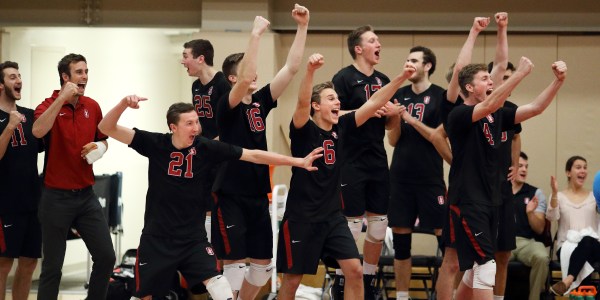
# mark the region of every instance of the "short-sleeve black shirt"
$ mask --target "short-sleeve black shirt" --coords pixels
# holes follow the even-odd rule
[[[348,155],[348,161],[356,165],[369,169],[387,168],[387,157],[383,143],[385,132],[385,118],[378,118],[374,117],[369,119],[357,130],[356,134],[347,137],[347,146],[345,150]],[[352,64],[340,70],[333,78],[332,81],[341,104],[341,110],[356,110],[366,102],[371,96],[371,95],[390,82],[389,78],[379,71],[375,71],[370,77],[357,70]]]
[[[252,101],[249,105],[241,102],[234,108],[229,109],[229,91],[219,103],[217,118],[219,140],[248,149],[254,149],[267,150],[266,125],[266,119],[271,109],[275,108],[277,103],[272,97],[270,90],[270,85],[267,85],[252,95]],[[252,196],[265,195],[271,191],[268,166],[241,161],[230,161],[222,165],[216,178],[213,190],[228,194]]]
[[[222,72],[217,72],[211,81],[204,86],[198,79],[193,82],[192,87],[192,101],[202,127],[202,131],[201,135],[209,139],[213,139],[218,135],[216,117],[218,102],[231,88],[230,84]]]
[[[26,118],[19,124],[13,132],[11,139],[8,144],[4,156],[0,161],[0,173],[2,178],[0,181],[0,191],[2,191],[2,196],[0,196],[0,214],[29,212],[36,211],[38,205],[41,192],[41,184],[39,178],[37,165],[38,153],[43,151],[43,141],[34,137],[32,133],[32,128],[34,121],[34,110],[18,106],[16,110]],[[0,109],[0,134],[4,131],[8,124],[10,115]]]
[[[337,214],[342,215],[341,185],[341,170],[344,160],[340,154],[345,146],[345,140],[348,135],[353,134],[356,130],[355,114],[353,112],[341,116],[338,123],[330,131],[322,130],[311,119],[301,128],[295,128],[292,121],[290,126],[291,152],[294,157],[303,157],[319,146],[324,148],[323,157],[316,160],[313,165],[319,167],[317,171],[310,172],[304,169],[294,167],[286,206],[285,217],[290,220],[301,221],[319,222],[327,220]]]
[[[149,163],[148,172],[148,189],[146,197],[146,206],[143,233],[164,237],[174,237],[188,239],[206,239],[206,234],[204,224],[205,206],[207,202],[202,192],[207,184],[207,177],[213,165],[223,161],[240,159],[242,152],[242,148],[217,141],[197,136],[192,146],[182,149],[175,148],[172,143],[172,134],[154,133],[135,129],[135,135],[129,146],[148,159]]]
[[[501,201],[501,182],[507,177],[503,176],[500,151],[502,132],[513,127],[516,110],[509,108],[501,108],[495,112],[475,122],[471,122],[475,106],[461,104],[452,109],[448,117],[447,132],[451,144],[453,159],[449,176],[449,190],[448,195],[450,204],[473,203],[488,205],[499,205]]]

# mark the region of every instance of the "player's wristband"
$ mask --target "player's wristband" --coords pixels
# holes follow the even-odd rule
[[[106,151],[107,149],[106,145],[102,142],[94,142],[97,146],[97,148],[89,152],[85,157],[86,161],[90,164],[94,163],[96,161],[101,158]]]

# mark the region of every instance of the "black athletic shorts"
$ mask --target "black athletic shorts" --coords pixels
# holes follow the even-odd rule
[[[41,234],[41,227],[38,218],[37,211],[33,212],[10,214],[4,214],[0,215],[0,257],[15,258],[21,257],[36,258],[41,258],[41,252],[42,243]]]
[[[342,179],[341,187],[343,203],[343,211],[345,216],[350,217],[364,216],[365,211],[378,215],[386,215],[388,210],[390,191],[389,189],[390,185],[389,170],[386,168],[365,171],[348,164],[342,167]]]
[[[211,278],[220,274],[217,268],[217,259],[210,244],[208,241],[194,240],[187,240],[159,237],[142,234],[137,254],[135,270],[136,291],[132,294],[139,298],[149,295],[153,295],[153,298],[166,296],[172,284],[172,279],[178,270],[185,279],[189,286],[195,286]]]
[[[444,224],[444,215],[447,211],[446,200],[445,196],[446,190],[444,185],[434,185],[404,184],[396,183],[391,186],[391,195],[388,213],[389,223],[389,227],[396,227],[413,228],[417,217],[419,218],[419,226],[423,228],[434,229],[441,229]]]
[[[359,259],[359,253],[356,244],[348,226],[346,218],[340,215],[323,222],[314,223],[306,222],[297,222],[284,219],[280,227],[279,234],[277,257],[277,271],[281,273],[298,274],[316,274],[320,258],[328,267],[339,268],[337,260],[352,259]]]
[[[211,241],[219,259],[234,260],[244,259],[248,257],[258,259],[271,259],[273,256],[273,247],[271,222],[268,209],[269,201],[266,195],[258,197],[238,196],[216,193],[215,202],[215,206],[213,207],[211,227]]]
[[[473,268],[474,263],[481,265],[494,258],[497,236],[497,207],[473,204],[459,204],[458,206],[452,205],[450,207],[451,222],[455,225],[456,247],[459,261],[460,270],[463,271]]]
[[[508,199],[508,201],[503,201],[502,205],[498,207],[498,228],[497,247],[497,251],[511,251],[516,249],[516,224],[514,207],[514,203],[512,199]]]

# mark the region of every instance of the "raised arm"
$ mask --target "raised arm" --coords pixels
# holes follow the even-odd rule
[[[315,53],[309,57],[307,65],[307,70],[305,75],[302,81],[300,86],[297,105],[292,118],[293,122],[295,128],[300,128],[304,126],[309,119],[310,115],[311,100],[313,80],[315,71],[319,68],[324,64],[324,59],[321,54]]]
[[[24,116],[19,113],[16,109],[15,111],[10,111],[8,123],[0,135],[0,161],[4,156],[8,146],[12,138],[14,131],[22,120],[23,120]]]
[[[293,42],[289,51],[285,65],[280,69],[271,82],[270,89],[272,98],[276,100],[280,97],[293,78],[293,77],[298,71],[301,64],[304,51],[308,25],[310,16],[307,8],[295,3],[295,7],[292,11],[292,16],[297,24],[297,29],[294,41]]]
[[[476,17],[470,30],[468,37],[460,51],[455,64],[453,73],[452,77],[448,86],[447,100],[453,103],[457,100],[460,90],[458,79],[458,74],[463,67],[471,63],[472,53],[475,43],[476,39],[480,32],[484,30],[488,26],[490,19],[486,17]]]
[[[247,93],[249,87],[256,78],[257,74],[257,60],[259,44],[261,36],[266,30],[270,23],[264,17],[257,16],[254,21],[254,24],[250,36],[247,49],[244,54],[244,56],[240,62],[237,71],[238,77],[237,81],[232,88],[229,95],[229,107],[232,108],[236,107],[242,100]]]
[[[452,164],[452,154],[450,146],[447,140],[447,135],[443,125],[439,125],[432,133],[429,138],[429,140],[433,145],[440,155],[448,164]]]
[[[561,61],[557,61],[552,64],[552,70],[555,76],[555,78],[545,90],[541,94],[537,96],[535,100],[528,104],[518,107],[515,119],[515,124],[520,123],[542,113],[554,99],[558,91],[562,86],[566,78],[567,70],[567,66],[565,62]]]
[[[403,72],[394,78],[387,84],[375,93],[356,111],[355,116],[357,126],[361,125],[369,119],[378,109],[382,108],[400,87],[416,70],[415,66],[410,62],[406,62],[403,69]],[[387,105],[383,109],[387,110]]]
[[[271,152],[255,149],[243,149],[240,160],[246,161],[258,164],[273,165],[282,165],[298,167],[311,171],[315,171],[319,168],[312,166],[315,159],[322,157],[323,148],[320,147],[315,149],[304,158],[299,158],[287,156]]]
[[[495,56],[492,69],[490,73],[491,78],[494,83],[494,87],[496,87],[503,82],[503,77],[507,69],[508,63],[508,41],[507,37],[508,15],[506,12],[499,12],[495,14],[495,20],[497,24],[497,36],[496,49]]]
[[[41,116],[36,119],[33,125],[32,131],[33,135],[37,138],[41,138],[45,136],[52,127],[59,112],[65,102],[72,101],[78,96],[78,87],[75,83],[69,82],[65,82],[61,89],[58,96],[50,106],[43,112]]]
[[[531,72],[533,65],[529,59],[525,57],[521,57],[519,65],[513,75],[497,88],[483,101],[475,105],[472,117],[472,121],[475,122],[494,112],[504,105],[504,103],[516,86]],[[515,124],[523,121],[515,121]]]
[[[128,108],[139,109],[139,102],[147,100],[147,98],[141,97],[135,95],[131,95],[125,97],[112,109],[107,113],[99,124],[98,129],[105,134],[125,144],[130,145],[135,134],[135,130],[118,125],[117,123],[124,111]]]

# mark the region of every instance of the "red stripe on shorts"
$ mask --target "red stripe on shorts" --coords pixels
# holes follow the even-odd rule
[[[341,208],[343,210],[345,208],[343,196],[343,193],[340,192]]]
[[[223,217],[222,212],[220,208],[218,208],[217,211],[217,220],[219,228],[222,238],[226,254],[229,254],[231,251],[230,241],[229,241],[226,229],[226,226]]]
[[[466,233],[474,248],[478,255],[482,258],[486,257],[485,256],[485,254],[476,240],[469,227],[465,219],[462,219],[462,223]]]
[[[3,229],[3,223],[1,219],[0,220],[0,253],[4,253],[7,249],[6,244],[5,237]]]
[[[291,269],[293,265],[293,259],[292,254],[290,237],[289,228],[289,224],[287,220],[286,220],[283,225],[283,232],[284,242],[286,250],[286,254],[287,264],[288,269]]]

